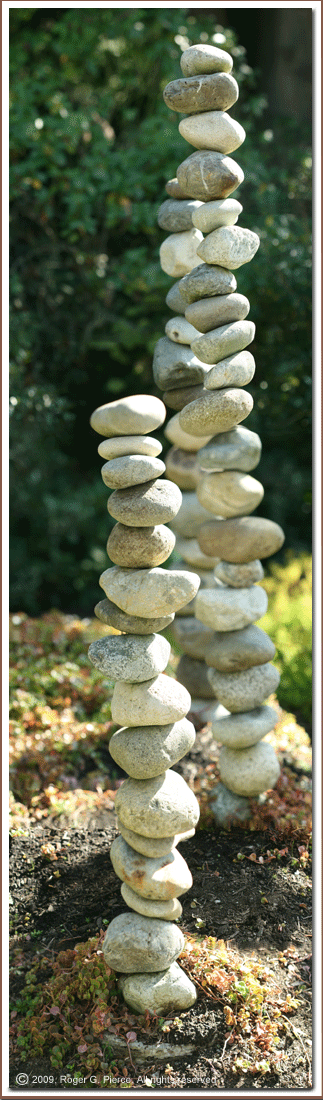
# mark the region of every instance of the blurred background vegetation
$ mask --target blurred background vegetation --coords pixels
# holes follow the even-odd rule
[[[11,9],[10,94],[11,140],[10,286],[11,296],[11,608],[36,616],[52,607],[88,616],[99,596],[98,576],[107,563],[105,546],[111,523],[106,509],[107,491],[100,479],[99,440],[89,428],[89,416],[96,405],[130,393],[156,392],[151,369],[153,350],[170,315],[164,300],[172,280],[159,269],[159,247],[165,235],[157,226],[157,208],[166,197],[165,184],[191,149],[178,133],[179,116],[165,107],[161,92],[166,83],[180,75],[179,59],[183,48],[198,40],[213,42],[232,52],[240,96],[232,114],[246,127],[247,139],[236,155],[245,173],[245,183],[236,193],[244,208],[241,223],[259,232],[261,246],[252,263],[238,270],[238,289],[251,299],[251,316],[257,327],[253,349],[257,365],[255,384],[249,387],[256,402],[247,426],[261,434],[264,455],[256,472],[266,489],[260,512],[284,526],[287,547],[300,556],[310,550],[311,470],[311,251],[311,138],[308,118],[286,113],[286,102],[268,106],[258,71],[249,64],[248,43],[239,41],[237,30],[219,20],[219,9],[89,9]]]

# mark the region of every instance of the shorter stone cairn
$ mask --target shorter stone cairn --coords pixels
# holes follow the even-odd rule
[[[114,565],[103,572],[99,582],[106,596],[94,609],[99,620],[122,633],[110,635],[91,644],[88,653],[93,665],[115,682],[111,707],[112,719],[121,726],[112,736],[109,747],[112,757],[129,776],[118,790],[115,801],[120,835],[111,844],[111,862],[120,881],[122,898],[130,910],[111,920],[102,947],[107,965],[120,973],[120,988],[127,1004],[135,1011],[161,1014],[189,1008],[196,1000],[196,988],[176,961],[185,941],[176,922],[183,912],[179,897],[193,885],[189,869],[176,845],[194,834],[199,815],[198,800],[180,775],[171,769],[194,744],[195,728],[186,716],[190,709],[190,696],[186,688],[165,673],[170,653],[170,644],[160,632],[172,622],[176,610],[195,597],[199,586],[198,574],[185,570],[170,571],[161,567],[172,552],[176,539],[166,524],[176,516],[181,504],[181,490],[171,481],[161,478],[166,466],[158,456],[162,449],[158,440],[147,433],[159,429],[167,412],[161,399],[141,394],[106,404],[95,410],[91,418],[91,428],[105,437],[97,449],[105,461],[102,471],[103,482],[113,490],[108,500],[108,512],[117,521],[107,541],[107,552]]]
[[[220,780],[212,807],[219,825],[246,818],[250,814],[249,799],[275,785],[280,768],[272,746],[261,741],[278,721],[274,709],[263,704],[279,683],[279,673],[271,663],[276,649],[267,634],[254,624],[267,610],[267,594],[258,584],[264,575],[261,560],[279,550],[285,538],[280,526],[268,520],[250,515],[262,501],[264,488],[251,474],[261,457],[260,436],[241,425],[253,408],[252,397],[244,388],[254,377],[255,361],[248,348],[255,335],[255,324],[248,319],[250,301],[238,291],[234,271],[253,258],[260,242],[257,234],[236,224],[243,207],[231,194],[244,180],[242,169],[230,156],[245,140],[244,128],[227,113],[240,92],[231,72],[233,59],[224,51],[200,42],[184,51],[180,61],[183,77],[166,85],[163,98],[169,109],[187,114],[179,123],[180,134],[196,149],[178,166],[176,176],[165,185],[170,197],[159,207],[158,224],[170,233],[159,249],[162,269],[177,280],[167,294],[166,303],[176,315],[166,323],[165,334],[157,343],[152,372],[166,404],[175,412],[164,431],[172,446],[166,457],[166,475],[183,490],[182,505],[172,524],[181,558],[199,571],[201,586],[191,605],[181,608],[171,628],[173,637],[185,653],[178,666],[178,679],[203,702],[205,718],[207,697],[213,696],[213,734],[220,745]]]

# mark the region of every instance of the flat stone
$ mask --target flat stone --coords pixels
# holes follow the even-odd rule
[[[191,452],[197,452],[202,447],[211,439],[211,435],[193,436],[182,429],[179,423],[179,413],[178,413],[170,419],[167,424],[164,433],[167,439],[177,447],[185,451]]]
[[[242,350],[253,341],[255,334],[255,323],[247,319],[245,320],[238,320],[216,328],[194,339],[190,345],[194,354],[199,354],[203,362],[214,364],[230,355]]]
[[[261,705],[265,699],[275,691],[280,681],[280,675],[276,667],[269,663],[249,668],[249,669],[233,673],[222,673],[213,668],[209,668],[208,673],[211,684],[218,699],[227,709],[233,713],[250,710]]]
[[[201,205],[201,202],[192,200],[178,200],[166,199],[159,208],[157,218],[159,227],[167,231],[177,233],[179,232],[193,229],[192,216],[195,211]]]
[[[204,385],[207,390],[212,390],[232,385],[240,387],[247,385],[254,376],[256,364],[253,356],[250,352],[243,350],[220,361],[211,367],[204,381]]]
[[[235,292],[237,288],[237,282],[235,276],[226,269],[205,264],[200,264],[190,273],[182,278],[179,283],[179,291],[186,306],[191,303],[202,298],[218,295],[223,295]]]
[[[171,624],[174,619],[175,613],[173,612],[167,615],[151,618],[134,616],[126,613],[119,608],[114,602],[109,599],[105,599],[97,603],[94,609],[95,615],[101,622],[125,633],[136,634],[140,635],[160,632],[164,630]]]
[[[196,538],[201,525],[206,522],[209,516],[209,512],[200,504],[195,492],[184,492],[182,495],[182,503],[175,519],[172,524],[172,528],[177,536]]]
[[[201,570],[211,570],[217,563],[218,559],[214,557],[207,557],[201,550],[197,538],[188,537],[190,538],[176,538],[176,550],[181,556],[183,560],[193,568]]]
[[[197,113],[202,111],[217,110],[226,111],[238,100],[239,90],[236,80],[229,74],[221,72],[213,74],[180,78],[169,82],[164,89],[163,94],[164,101],[170,109],[183,113]]]
[[[124,881],[121,887],[121,894],[128,907],[144,916],[170,921],[179,919],[182,913],[182,907],[177,898],[172,898],[166,901],[154,900],[140,896]]]
[[[167,667],[170,654],[170,644],[165,638],[158,634],[151,634],[142,636],[134,635],[116,635],[99,639],[89,646],[88,655],[93,665],[114,681],[119,680],[130,682],[140,682],[149,680]]]
[[[163,271],[174,278],[179,278],[190,272],[196,266],[197,260],[197,251],[198,245],[203,241],[203,236],[197,228],[192,228],[191,230],[179,233],[173,233],[164,240],[159,250],[160,265]]]
[[[226,828],[249,819],[251,815],[251,808],[248,799],[234,794],[219,781],[215,789],[214,797],[210,800],[209,805],[217,824],[221,828]]]
[[[253,561],[256,557],[261,559],[269,556],[277,552],[283,544],[285,537],[281,527],[273,521],[260,517],[251,517],[247,516],[224,521],[214,520],[203,525],[199,532],[199,543],[204,553],[209,555],[216,554],[226,561],[238,564]]]
[[[220,433],[205,446],[201,448],[198,457],[198,466],[200,471],[219,471],[223,469],[236,469],[248,472],[259,464],[261,453],[261,441],[258,434],[249,430],[244,426],[240,425],[228,432]],[[250,356],[250,352],[243,352],[239,355]],[[216,364],[220,368],[222,364]]]
[[[177,176],[181,188],[186,192],[187,196],[204,201],[225,198],[243,182],[244,176],[242,168],[231,158],[219,152],[207,150],[200,150],[193,153],[180,164],[177,169]],[[198,245],[198,254],[204,261],[209,262],[209,257],[200,251],[204,241],[203,241]],[[222,263],[219,258],[219,265],[229,267],[228,263]],[[218,233],[222,229],[214,231]],[[196,234],[201,231],[195,230]],[[225,227],[225,232],[229,231]]]
[[[185,304],[179,289],[179,280],[170,287],[165,299],[167,306],[171,309],[177,314],[183,315],[185,312]]]
[[[203,382],[204,378],[208,371],[208,367],[197,359],[190,348],[176,343],[166,336],[159,339],[155,347],[152,367],[154,380],[159,389],[168,389],[183,388]]]
[[[191,401],[202,395],[204,391],[204,387],[201,383],[200,385],[190,386],[184,388],[168,390],[163,393],[163,399],[165,404],[170,408],[179,411],[187,404]],[[166,471],[167,469],[167,455],[166,457]]]
[[[123,825],[121,821],[117,818],[117,828],[130,847],[144,855],[154,858],[164,856],[180,843],[192,837],[195,833],[195,828],[190,829],[183,833],[171,835],[166,837],[153,838],[144,836]]]
[[[240,202],[236,199],[230,197],[225,199],[215,200],[202,204],[194,213],[192,217],[193,225],[204,233],[208,233],[222,225],[228,225],[235,224],[243,208]]]
[[[110,567],[100,577],[99,582],[109,599],[113,600],[122,610],[132,615],[137,615],[149,618],[170,611],[175,612],[180,607],[194,597],[199,587],[199,578],[197,574],[184,570],[169,570],[161,568],[143,569],[125,569],[117,567]]]
[[[222,226],[216,229],[207,236],[199,247],[198,254],[206,263],[212,263],[235,270],[245,263],[251,261],[259,247],[260,241],[258,234],[248,229],[236,225],[230,226]]]
[[[193,983],[179,965],[175,962],[167,970],[148,975],[144,974],[133,974],[119,978],[119,988],[127,1005],[136,1013],[143,1014],[148,1011],[153,1015],[167,1016],[169,1013],[180,1012],[190,1008],[195,1002],[197,998],[197,992]]]
[[[172,480],[179,486],[181,490],[192,490],[196,487],[197,481],[197,467],[196,452],[191,453],[175,447],[171,447],[166,456],[166,472],[168,479]]]
[[[120,680],[115,684],[111,704],[111,713],[113,721],[123,726],[158,725],[165,725],[176,722],[186,716],[190,708],[190,696],[186,689],[172,678],[161,673],[159,676],[141,683],[130,684]]]
[[[213,667],[222,672],[233,672],[238,671],[266,663],[272,660],[275,654],[275,645],[267,634],[260,628],[254,625],[250,625],[242,629],[214,634],[212,641],[206,652],[205,659],[208,665]]]
[[[165,901],[178,896],[187,891],[192,885],[192,877],[186,862],[176,848],[163,857],[153,859],[142,855],[131,848],[122,837],[118,836],[111,845],[110,856],[113,867],[118,877],[140,896],[153,900]]]
[[[109,497],[107,507],[111,516],[127,526],[149,527],[166,523],[174,518],[181,504],[181,494],[179,488],[172,482],[160,479],[148,481],[140,485],[125,489],[115,490]]]
[[[132,527],[117,523],[113,528],[107,543],[107,552],[112,562],[116,565],[129,568],[150,567],[157,567],[167,560],[174,548],[176,539],[170,528],[164,525],[159,525],[148,527]]]
[[[193,326],[182,316],[178,316],[173,318],[166,323],[165,330],[166,335],[172,340],[177,343],[190,345],[192,340],[198,335],[200,335],[199,331]]]
[[[200,660],[204,660],[206,652],[212,644],[214,636],[213,630],[203,625],[194,617],[176,617],[171,629],[171,637],[184,653],[188,656]]]
[[[254,586],[244,589],[233,589],[220,586],[211,590],[200,591],[195,602],[196,617],[205,625],[211,627],[216,631],[220,632],[224,631],[239,630],[260,618],[267,612],[268,598],[264,589]],[[223,702],[219,695],[220,702]]]
[[[194,698],[207,699],[214,698],[215,694],[209,680],[206,666],[204,660],[193,658],[185,654],[180,659],[176,672],[177,681],[184,685]]]
[[[186,309],[185,316],[188,322],[201,333],[205,333],[217,327],[231,321],[243,320],[246,318],[250,308],[250,304],[248,298],[242,294],[234,293],[224,295],[218,295],[211,298],[205,298],[190,304]]]
[[[167,181],[165,185],[165,189],[168,195],[172,198],[176,200],[187,200],[187,196],[183,192],[179,185],[178,181],[176,177],[175,177]]]
[[[197,149],[205,149],[218,151],[228,155],[241,146],[245,139],[246,135],[244,128],[226,112],[216,111],[211,111],[200,114],[193,114],[181,120],[178,127],[181,136]]]
[[[151,480],[160,477],[165,471],[165,463],[158,458],[133,454],[132,455],[124,456],[109,460],[101,469],[101,474],[104,484],[113,489],[118,489],[131,487]]]
[[[222,560],[215,565],[214,576],[225,584],[235,588],[246,587],[250,586],[262,580],[264,576],[264,571],[261,563],[259,559],[240,565],[236,565]]]
[[[164,422],[166,415],[166,410],[162,401],[154,396],[140,394],[118,399],[98,407],[91,415],[90,424],[95,431],[104,436],[113,438],[117,435],[146,434],[159,428]]]
[[[115,799],[115,808],[122,823],[128,828],[150,838],[164,837],[195,828],[199,819],[199,804],[194,794],[180,775],[169,769],[164,775],[152,779],[140,781],[132,779],[127,779],[118,790]],[[189,698],[188,694],[182,686],[173,681],[177,689],[184,693]]]
[[[132,912],[127,912],[119,915],[112,920],[107,929],[102,946],[103,953],[106,964],[113,969],[125,973],[137,973],[141,971],[148,973],[154,972],[157,966],[168,967],[177,958],[184,946],[184,937],[177,925],[145,917]]]
[[[239,388],[224,388],[218,391],[210,391],[187,406],[178,414],[180,427],[190,435],[200,438],[208,432],[212,435],[229,431],[249,415],[253,407],[253,400],[249,392]]]
[[[233,65],[232,57],[227,52],[217,47],[204,43],[201,43],[191,46],[184,50],[180,59],[180,64],[182,72],[184,76],[192,76],[196,74],[202,74],[218,72],[231,72]]]
[[[247,797],[254,797],[266,790],[273,789],[280,775],[280,766],[273,748],[270,744],[261,741],[255,745],[242,750],[237,750],[223,746],[220,752],[220,769],[221,779],[234,793]]]
[[[216,741],[231,748],[238,749],[247,748],[261,740],[265,735],[273,730],[277,724],[278,720],[277,714],[273,707],[267,705],[263,705],[249,711],[232,714],[223,717],[215,718],[212,723],[212,730]]]
[[[109,742],[109,750],[112,757],[130,777],[137,779],[145,779],[160,775],[175,764],[188,752],[195,742],[195,730],[193,724],[184,717],[181,721],[171,724],[159,726],[129,727],[121,728],[113,735]],[[167,639],[161,639],[164,643]]]
[[[228,518],[235,516],[249,514],[257,508],[264,496],[264,487],[259,481],[248,474],[238,471],[230,470],[228,471],[206,473],[200,476],[196,489],[197,496],[201,504],[211,513],[219,517]]]
[[[101,442],[98,447],[98,454],[107,461],[127,455],[146,455],[152,457],[158,456],[162,450],[162,445],[157,438],[141,435],[128,436],[112,437]]]

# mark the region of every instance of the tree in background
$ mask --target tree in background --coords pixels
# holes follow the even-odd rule
[[[213,12],[190,14],[190,9],[87,9],[10,9],[11,24],[11,203],[10,226],[11,252],[11,513],[12,609],[37,614],[51,607],[88,614],[99,597],[98,576],[108,562],[102,549],[112,523],[106,511],[107,490],[100,481],[96,444],[88,422],[93,407],[121,395],[155,390],[151,370],[153,349],[169,315],[164,298],[172,281],[159,267],[159,248],[165,234],[157,226],[157,209],[165,197],[164,184],[187,154],[187,144],[178,133],[178,117],[165,109],[161,92],[166,83],[180,75],[179,60],[182,49],[196,40],[213,41],[232,53],[240,95],[233,114],[246,127],[247,137],[239,158],[246,175],[242,190],[243,224],[257,231],[262,244],[252,264],[239,269],[239,290],[250,297],[257,332],[253,349],[257,365],[255,384],[249,387],[256,404],[247,424],[262,436],[264,456],[256,472],[266,489],[260,512],[284,526],[287,545],[298,551],[309,547],[310,475],[310,298],[310,135],[306,124],[267,113],[265,99],[234,31],[215,24]]]

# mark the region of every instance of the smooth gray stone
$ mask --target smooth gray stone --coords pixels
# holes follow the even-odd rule
[[[171,1013],[184,1011],[192,1006],[197,998],[196,988],[181,967],[175,962],[166,970],[147,975],[145,973],[119,977],[119,988],[127,1005],[136,1013],[143,1014],[148,1011],[153,1015],[166,1016]]]
[[[159,389],[172,389],[185,387],[203,382],[208,369],[205,364],[200,362],[192,352],[190,347],[178,344],[164,336],[158,340],[155,348],[152,367],[154,380]]]
[[[157,478],[164,474],[165,470],[165,463],[157,457],[144,456],[133,454],[120,457],[107,461],[101,469],[101,474],[104,484],[113,489],[120,489],[131,487]]]
[[[175,569],[173,571],[157,567],[150,569],[124,569],[120,567],[111,567],[100,576],[99,583],[109,598],[118,603],[121,609],[129,614],[144,616],[148,618],[169,610],[175,611],[195,596],[199,586],[199,576],[191,571]]]
[[[205,655],[208,649],[212,644],[214,637],[214,633],[212,629],[205,626],[194,617],[176,617],[171,629],[171,638],[183,651],[188,656],[201,661],[205,659]]]
[[[202,111],[219,110],[226,111],[238,100],[239,90],[236,80],[229,74],[221,72],[213,74],[179,78],[168,83],[164,89],[163,94],[164,101],[170,109],[183,113],[197,113]]]
[[[263,792],[274,787],[280,775],[280,767],[273,747],[268,743],[261,741],[249,748],[239,750],[233,749],[222,746],[220,753],[220,769],[221,781],[236,794],[246,797],[254,797]]]
[[[280,680],[280,675],[276,667],[269,662],[246,670],[233,673],[222,673],[213,668],[208,668],[208,674],[211,684],[218,699],[230,712],[235,713],[242,711],[251,710],[261,705],[268,696],[275,692]]]
[[[163,394],[163,400],[166,405],[173,410],[180,411],[184,406],[203,394],[204,390],[204,385],[200,384],[201,385],[190,386],[176,389],[166,390]],[[166,463],[166,472],[167,470],[167,462],[168,456],[167,454],[165,459]],[[186,486],[187,489],[190,486]]]
[[[166,615],[153,618],[141,617],[131,615],[121,610],[114,602],[109,599],[105,599],[98,602],[94,609],[95,616],[103,623],[123,632],[132,634],[145,635],[152,633],[156,633],[165,630],[173,621],[175,616],[175,612]]]
[[[177,168],[177,177],[181,188],[190,197],[204,201],[226,198],[243,182],[244,176],[243,170],[236,161],[220,152],[202,149],[191,154]],[[200,254],[206,240],[202,240],[197,251],[203,261],[209,262],[209,255]],[[222,264],[219,259],[220,266],[230,267],[229,263]],[[219,233],[220,229],[213,232]],[[227,227],[232,229],[237,227]]]
[[[121,894],[128,907],[144,916],[170,921],[179,919],[182,913],[182,907],[177,898],[172,898],[166,901],[154,900],[139,896],[127,883],[123,882],[121,886]]]
[[[247,347],[253,340],[255,335],[255,324],[248,319],[242,320],[234,321],[229,324],[220,326],[192,340],[191,347],[194,354],[199,354],[202,361],[213,365],[224,359],[228,356],[240,351]]]
[[[229,518],[234,516],[250,514],[257,508],[264,496],[264,489],[261,483],[250,475],[240,471],[230,470],[219,472],[210,472],[201,474],[197,484],[196,493],[201,504],[211,513],[218,517]]]
[[[228,432],[220,433],[205,446],[200,449],[197,460],[199,469],[204,472],[213,472],[225,469],[236,469],[248,472],[258,465],[261,455],[261,441],[258,434],[249,430],[245,426],[239,425]]]
[[[184,50],[180,59],[180,66],[184,76],[190,76],[218,72],[231,72],[233,65],[232,58],[228,52],[218,47],[203,43],[199,43],[191,46]]]
[[[180,775],[169,769],[164,775],[152,779],[140,781],[132,779],[127,779],[118,790],[115,799],[115,808],[122,824],[146,837],[153,838],[164,837],[186,831],[196,827],[199,817],[199,804],[194,794]],[[174,685],[186,694],[188,694],[181,685]]]
[[[212,722],[212,730],[216,741],[230,748],[238,749],[247,748],[256,743],[263,738],[274,729],[278,721],[278,716],[274,708],[267,705],[262,705],[249,711],[232,714],[232,713],[219,717],[215,716]]]
[[[197,538],[188,537],[190,538],[176,538],[176,550],[184,561],[191,567],[198,570],[210,570],[214,568],[217,562],[217,558],[207,557],[200,549]]]
[[[197,465],[196,452],[191,453],[175,447],[171,447],[166,456],[166,474],[169,479],[174,481],[179,486],[181,490],[194,490],[197,483]]]
[[[186,274],[193,270],[197,262],[197,247],[202,243],[203,239],[202,233],[193,227],[189,230],[170,234],[162,243],[159,250],[160,265],[163,271],[174,278],[182,277]]]
[[[111,437],[101,442],[98,447],[98,454],[107,461],[127,455],[145,455],[155,457],[161,453],[162,449],[162,444],[155,437],[140,435],[130,435],[126,436]]]
[[[179,414],[179,426],[189,434],[200,437],[208,433],[213,435],[229,431],[248,416],[252,410],[254,402],[250,393],[241,388],[227,387],[220,390],[208,391],[202,396],[185,407]]]
[[[172,198],[176,200],[187,200],[187,196],[183,193],[179,185],[177,178],[173,176],[173,178],[167,181],[165,185],[165,189],[168,195]]]
[[[119,680],[130,682],[140,682],[148,680],[159,673],[164,671],[168,663],[171,648],[169,642],[160,634],[152,634],[141,637],[137,635],[126,635],[106,637],[94,642],[89,646],[88,655],[93,665],[114,681]]]
[[[118,836],[111,845],[110,856],[113,867],[118,877],[134,890],[138,894],[149,899],[165,901],[178,896],[190,889],[192,882],[192,877],[186,862],[175,848],[165,856],[157,858],[151,858],[141,855],[126,843],[122,836]]]
[[[192,340],[199,334],[198,330],[187,321],[185,317],[177,316],[168,321],[165,327],[165,333],[173,342],[190,346]]]
[[[192,303],[185,309],[185,316],[189,323],[202,333],[205,333],[229,322],[239,320],[244,320],[249,312],[250,308],[250,304],[248,298],[244,295],[237,293],[232,293],[225,295],[219,295],[212,297],[208,297]]]
[[[107,505],[110,515],[123,524],[131,526],[148,527],[167,523],[175,517],[180,507],[181,501],[181,494],[179,488],[172,482],[165,479],[159,479],[146,482],[140,485],[125,489],[116,490],[110,495]]]
[[[185,314],[185,304],[179,289],[179,280],[173,284],[167,294],[165,299],[167,306],[177,314]]]
[[[90,420],[91,427],[100,434],[107,437],[114,437],[120,435],[147,434],[159,428],[165,420],[166,410],[161,400],[154,396],[140,394],[118,399],[98,407],[92,414]]]
[[[207,699],[214,698],[215,694],[208,678],[206,665],[204,660],[199,660],[184,654],[180,659],[176,672],[177,681],[183,684],[194,698]]]
[[[237,225],[229,226],[222,226],[216,229],[205,238],[199,247],[198,253],[204,262],[219,264],[222,266],[235,270],[245,263],[251,261],[260,245],[260,239],[257,233]]]
[[[235,292],[237,288],[237,282],[235,276],[225,268],[206,264],[200,264],[192,271],[183,277],[179,282],[179,291],[186,306],[195,301],[205,297],[210,297],[216,295],[223,295]]]
[[[117,828],[130,847],[141,854],[153,858],[158,858],[167,854],[179,844],[191,838],[195,833],[195,828],[190,829],[183,833],[171,835],[166,837],[158,836],[158,839],[144,836],[125,826],[117,816]]]
[[[192,145],[198,149],[214,150],[226,154],[230,154],[240,147],[244,141],[246,136],[244,128],[226,112],[216,111],[190,115],[180,121],[179,126],[179,133]]]
[[[209,518],[210,513],[200,504],[195,492],[187,492],[182,492],[182,501],[181,506],[176,516],[172,522],[172,528],[176,535],[186,538],[196,538],[202,524],[206,522]]]
[[[177,413],[169,420],[165,428],[165,437],[174,445],[189,453],[196,452],[208,442],[211,437],[211,433],[193,437],[192,435],[184,431],[179,423],[179,413]]]
[[[108,967],[124,973],[137,973],[141,971],[148,973],[156,971],[157,965],[165,968],[170,966],[175,960],[184,946],[184,937],[177,925],[163,921],[147,918],[133,912],[121,914],[112,920],[107,929],[102,948],[105,961]]]
[[[197,210],[193,216],[193,224],[204,233],[208,233],[223,225],[235,224],[243,208],[240,202],[232,197],[222,200],[215,200],[204,204]]]
[[[214,634],[211,644],[207,649],[205,657],[206,663],[221,672],[234,672],[264,664],[272,660],[275,654],[275,645],[267,634],[260,628],[254,625],[250,625],[242,629]]]
[[[169,527],[165,525],[159,525],[148,527],[133,527],[116,522],[107,541],[107,552],[111,560],[115,565],[128,568],[157,567],[167,560],[175,546],[175,537]]]
[[[261,563],[259,559],[244,564],[236,565],[222,560],[215,565],[214,574],[215,578],[220,580],[223,584],[236,588],[247,587],[262,580],[264,576],[264,571]]]
[[[171,677],[161,673],[158,676],[143,683],[128,683],[124,681],[115,682],[111,704],[111,713],[113,721],[120,726],[165,725],[176,722],[186,716],[190,708],[190,696],[184,687]],[[135,824],[128,823],[136,831]]]
[[[193,724],[185,718],[175,723],[161,726],[125,727],[118,730],[109,741],[109,750],[112,757],[127,774],[136,779],[145,779],[160,775],[180,760],[191,748],[195,741],[195,730]]]
[[[165,200],[159,209],[157,217],[158,225],[163,229],[170,232],[177,232],[189,230],[193,228],[192,215],[201,204],[201,202],[188,199],[184,200],[174,200],[169,198]]]
[[[237,564],[253,561],[257,557],[261,559],[277,552],[283,544],[285,535],[281,527],[273,521],[260,517],[248,516],[225,520],[218,520],[214,519],[201,527],[198,534],[199,543],[204,553],[210,555],[215,554],[224,560]]]
[[[268,604],[268,598],[265,590],[257,586],[252,586],[245,589],[234,589],[220,585],[210,590],[200,590],[197,595],[195,603],[195,612],[198,619],[206,625],[211,627],[218,632],[234,631],[242,629],[263,616],[266,612]],[[220,701],[226,707],[227,705],[219,694]],[[214,681],[214,689],[218,695]]]
[[[253,356],[248,350],[243,350],[229,356],[222,360],[218,361],[215,365],[211,367],[205,379],[204,385],[207,390],[212,390],[233,385],[240,387],[247,385],[254,378],[256,364]]]
[[[242,822],[248,820],[252,814],[249,799],[236,795],[220,782],[218,782],[215,791],[214,797],[210,800],[209,805],[218,826],[224,828],[230,827],[233,824]]]

